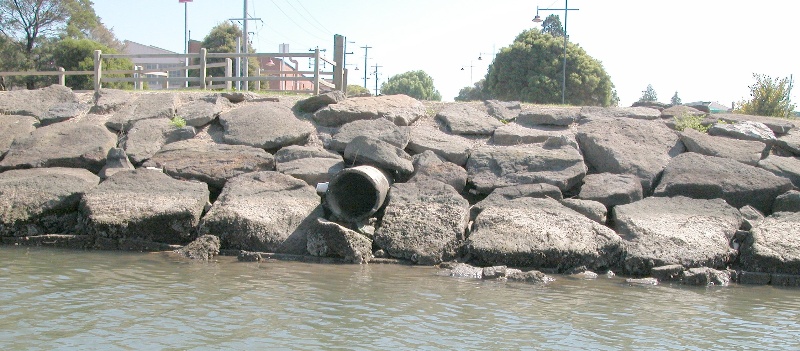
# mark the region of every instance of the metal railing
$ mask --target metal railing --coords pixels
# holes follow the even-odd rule
[[[336,63],[320,56],[320,50],[316,48],[313,52],[305,53],[208,53],[205,48],[201,48],[200,53],[184,54],[104,54],[99,50],[95,50],[93,54],[94,62],[94,71],[66,71],[60,66],[57,71],[42,71],[0,72],[0,76],[58,76],[58,84],[65,85],[65,76],[78,75],[93,75],[94,91],[100,91],[103,83],[118,82],[127,82],[134,83],[134,87],[142,90],[144,82],[151,81],[163,82],[167,87],[171,83],[198,83],[200,89],[222,89],[231,90],[232,82],[256,82],[258,90],[262,81],[277,81],[290,82],[311,81],[313,89],[309,90],[294,89],[295,92],[308,92],[318,96],[322,86],[337,90],[343,90],[344,86],[338,86],[322,79],[321,76],[334,76],[336,68]],[[274,58],[278,57],[289,58],[311,58],[314,62],[313,71],[288,70],[267,71],[266,75],[262,75],[246,77],[236,77],[232,75],[232,58],[256,58]],[[168,69],[142,69],[135,67],[130,70],[103,70],[103,59],[129,59],[138,58],[162,58],[167,59],[178,58],[183,60],[192,59],[198,59],[199,64],[184,66],[172,67]],[[186,73],[184,77],[171,77],[167,75],[154,77],[148,75],[159,74],[176,70],[186,72],[197,69],[199,76],[190,78]],[[208,75],[208,68],[225,67],[225,77],[213,77]],[[324,71],[320,69],[322,61],[330,65],[334,71]],[[225,62],[215,63],[208,63],[208,59],[223,58]],[[103,77],[107,75],[122,75],[125,77]],[[214,85],[217,81],[225,84]]]

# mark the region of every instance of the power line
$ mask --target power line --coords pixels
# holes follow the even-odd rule
[[[322,33],[326,35],[331,35],[331,32],[326,30],[322,29],[307,19],[305,15],[304,15],[298,11],[296,7],[289,2],[289,0],[285,0],[290,7],[304,20],[308,23],[313,27],[318,30]]]
[[[278,9],[280,11],[293,23],[299,28],[308,34],[318,39],[323,41],[328,40],[323,38],[322,38],[310,32],[300,25],[283,10],[280,6],[275,3],[275,1],[271,0],[271,1]]]
[[[332,33],[333,32],[329,30],[312,15],[302,4],[302,2],[298,1],[297,2],[309,15],[313,20],[321,26],[324,31],[328,33]]]

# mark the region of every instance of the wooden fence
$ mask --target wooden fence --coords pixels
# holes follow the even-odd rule
[[[320,56],[320,50],[316,48],[313,52],[303,53],[208,53],[206,49],[202,48],[199,53],[187,54],[104,54],[99,50],[94,50],[94,71],[66,71],[60,67],[55,71],[0,72],[0,76],[58,76],[58,84],[65,85],[65,77],[71,75],[92,75],[94,79],[94,91],[100,91],[103,83],[114,82],[132,82],[137,89],[142,87],[144,81],[162,81],[167,86],[171,83],[185,84],[198,82],[200,90],[220,88],[230,90],[233,82],[246,82],[279,81],[290,82],[311,81],[313,90],[294,90],[300,92],[308,92],[318,96],[322,86],[337,90],[344,90],[344,85],[342,79],[336,79],[337,75],[341,75],[343,70],[334,62]],[[298,66],[294,71],[268,71],[266,75],[262,75],[246,77],[236,77],[232,75],[232,58],[259,58],[263,57],[274,58],[278,57],[287,58],[312,58],[314,63],[313,71],[300,71]],[[175,67],[168,69],[149,69],[145,70],[134,67],[130,70],[103,70],[103,59],[129,59],[138,58],[179,58],[185,61],[189,59],[198,59],[199,64]],[[198,77],[170,77],[166,75],[157,77],[150,77],[146,75],[162,74],[167,70],[177,70],[185,72],[189,70],[196,70],[200,73]],[[208,76],[208,68],[225,67],[225,77],[214,77]],[[324,71],[320,69],[322,61],[331,66],[333,71]],[[210,58],[222,58],[226,61],[219,63],[207,63]],[[334,84],[322,79],[321,76],[331,76]],[[104,77],[104,75],[122,75],[125,77]],[[222,84],[216,86],[215,82]]]

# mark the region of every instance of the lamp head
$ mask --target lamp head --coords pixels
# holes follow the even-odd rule
[[[539,15],[537,14],[532,21],[536,23],[540,23],[543,22],[543,21]]]

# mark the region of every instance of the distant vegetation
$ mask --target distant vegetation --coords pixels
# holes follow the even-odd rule
[[[749,86],[751,99],[741,101],[736,105],[735,112],[745,114],[788,118],[794,116],[794,110],[796,106],[790,100],[791,91],[793,82],[787,78],[772,78],[766,75],[753,73],[753,76],[756,81],[753,85]]]
[[[404,94],[419,100],[441,101],[441,94],[434,87],[433,79],[425,72],[420,70],[403,73],[390,77],[387,82],[381,85],[381,93],[385,95]]]

